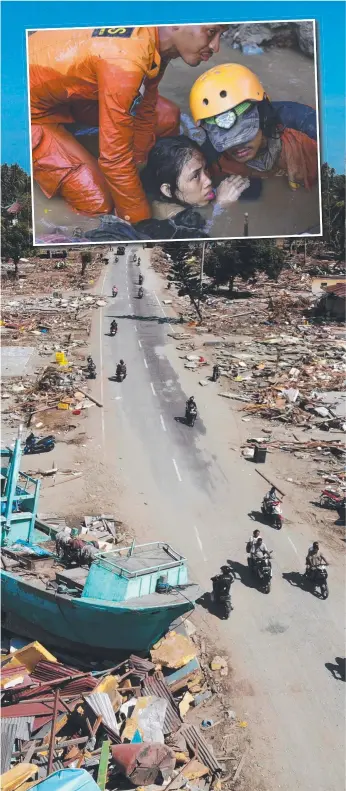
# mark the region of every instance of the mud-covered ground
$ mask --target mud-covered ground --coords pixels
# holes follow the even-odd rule
[[[316,106],[314,61],[299,52],[290,49],[274,48],[260,55],[246,56],[239,51],[231,49],[226,43],[222,43],[220,51],[210,62],[191,69],[180,59],[171,62],[160,85],[160,93],[178,104],[183,114],[189,113],[188,96],[192,85],[199,75],[214,65],[226,62],[242,63],[257,73],[271,99],[275,101],[286,100]],[[298,235],[305,232],[319,233],[320,218],[319,209],[319,191],[317,185],[309,192],[304,189],[294,192],[289,188],[287,177],[263,180],[262,195],[257,201],[242,200],[234,204],[215,220],[210,234],[214,237],[243,237],[244,213],[249,214],[249,236],[281,236]],[[36,184],[34,190],[35,220],[35,233],[37,237],[50,232],[47,223],[65,227],[68,234],[78,227],[85,231],[98,226],[98,219],[84,216],[73,212],[59,196],[48,200]],[[82,138],[86,146],[96,155],[95,141]]]

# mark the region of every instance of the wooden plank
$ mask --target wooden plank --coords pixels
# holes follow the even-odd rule
[[[265,476],[264,475],[261,471],[256,468],[256,471],[270,486],[274,486],[277,491],[282,495],[282,497],[286,496],[279,488],[279,487]]]

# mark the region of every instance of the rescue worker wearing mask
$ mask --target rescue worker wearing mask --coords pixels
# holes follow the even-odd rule
[[[181,57],[187,65],[194,66],[209,59],[219,48],[221,34],[229,26],[215,25],[151,27],[123,27],[38,31],[28,37],[30,85],[32,154],[34,178],[48,198],[58,194],[76,211],[91,215],[114,213],[133,224],[151,218],[151,212],[138,173],[138,167],[145,163],[148,152],[155,143],[156,137],[179,134],[180,112],[176,105],[158,95],[158,86],[169,60]],[[99,126],[99,157],[98,162],[78,141],[65,125],[76,123]]]
[[[292,102],[270,102],[258,77],[245,66],[229,63],[212,68],[200,76],[193,85],[190,95],[190,108],[194,122],[205,130],[208,139],[218,156],[213,175],[219,170],[219,178],[232,174],[262,178],[273,176],[286,175],[292,190],[301,186],[310,189],[317,180],[318,164],[316,134],[316,114],[312,108]]]

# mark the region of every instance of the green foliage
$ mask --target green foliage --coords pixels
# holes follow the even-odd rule
[[[14,266],[14,273],[17,277],[19,259],[29,254],[32,249],[32,241],[31,234],[26,223],[19,222],[15,225],[2,221],[1,226],[1,248],[2,256],[4,260],[12,259]]]
[[[16,164],[10,165],[5,164],[1,166],[1,189],[2,193],[1,198],[2,207],[5,208],[9,206],[16,201],[22,202],[23,196],[29,196],[30,200],[30,178],[20,166]]]
[[[177,287],[179,296],[189,296],[191,303],[195,309],[200,321],[202,318],[199,302],[201,297],[200,279],[200,275],[202,248],[202,244],[185,243],[165,244],[165,252],[171,256],[172,262],[168,280],[175,283]]]
[[[321,182],[323,217],[323,241],[327,244],[328,248],[333,250],[339,258],[343,257],[345,250],[345,175],[338,174],[324,162],[321,169]]]
[[[284,254],[281,248],[277,247],[274,240],[238,240],[222,242],[210,242],[207,248],[205,263],[205,273],[213,278],[215,285],[220,286],[228,282],[231,295],[235,278],[239,277],[245,282],[256,277],[257,273],[262,272],[272,279],[277,279],[282,269],[284,262]]]

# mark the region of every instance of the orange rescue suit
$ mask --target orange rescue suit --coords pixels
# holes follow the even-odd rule
[[[259,171],[244,164],[236,162],[226,150],[219,158],[218,163],[213,168],[213,174],[220,179],[220,170],[224,175],[236,174],[247,177],[265,178],[285,173],[292,189],[301,185],[310,190],[317,180],[318,169],[317,142],[306,135],[306,134],[287,127],[281,135],[282,148],[277,165],[270,171]]]
[[[44,193],[49,198],[58,193],[77,211],[92,215],[112,212],[114,205],[117,215],[133,223],[149,218],[151,213],[138,173],[137,165],[145,162],[148,151],[154,145],[156,137],[179,133],[180,112],[176,105],[158,95],[158,85],[165,71],[158,50],[158,30],[154,27],[124,28],[109,28],[39,31],[28,37],[32,138],[33,175]],[[99,163],[63,125],[75,122],[87,123],[99,126]]]

